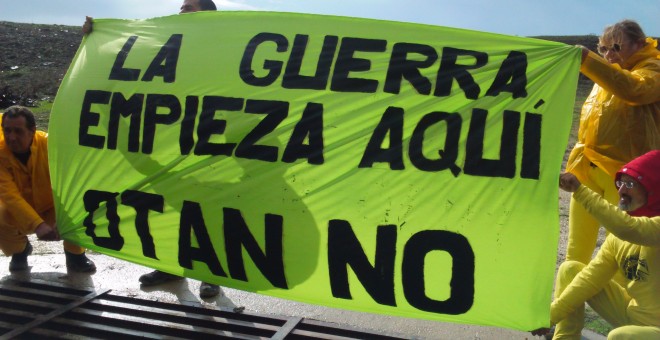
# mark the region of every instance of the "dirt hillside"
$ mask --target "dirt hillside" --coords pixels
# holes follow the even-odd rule
[[[33,106],[37,100],[52,100],[82,39],[81,27],[76,27],[56,25],[42,25],[4,22],[0,20],[0,36],[2,40],[0,44],[0,96],[0,109],[16,104]]]

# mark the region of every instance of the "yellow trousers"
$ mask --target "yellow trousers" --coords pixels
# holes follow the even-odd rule
[[[569,211],[569,231],[567,247],[566,261],[578,261],[587,264],[590,262],[596,246],[600,224],[593,216],[586,211],[584,207],[573,199],[571,199]],[[608,175],[598,167],[592,166],[589,167],[587,179],[583,180],[582,184],[586,186],[603,197],[609,202],[616,205],[619,199],[618,191],[614,183],[614,179]]]
[[[631,320],[627,315],[627,308],[631,299],[623,287],[612,280],[605,288],[586,302],[604,319],[611,324],[614,328],[608,335],[608,339],[634,339],[638,340],[645,339],[660,339],[660,327],[635,325],[635,320]],[[584,304],[556,325],[555,331],[553,339],[581,339],[581,332],[584,325]],[[573,279],[585,266],[583,263],[576,261],[566,261],[560,266],[557,277],[555,291],[555,298],[559,297]]]
[[[22,252],[25,248],[28,241],[27,235],[14,225],[12,217],[7,212],[0,208],[0,250],[7,256]],[[84,248],[66,241],[63,241],[63,247],[65,251],[75,254],[82,254],[85,250]],[[54,210],[49,210],[43,217],[45,222],[51,226],[55,224],[55,215]]]

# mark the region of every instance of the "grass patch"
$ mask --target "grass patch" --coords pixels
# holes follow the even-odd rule
[[[584,328],[585,328],[599,334],[606,336],[613,328],[610,324],[599,316],[592,308],[587,305],[585,309],[585,324]]]
[[[53,104],[52,100],[45,100],[37,102],[38,106],[34,107],[30,107],[30,110],[35,114],[35,118],[38,130],[48,131],[48,126],[50,117],[50,113],[52,109]]]
[[[39,101],[37,107],[34,107],[30,108],[33,113],[38,114],[44,114],[48,115],[52,109],[53,103],[52,101],[47,100],[45,101]]]

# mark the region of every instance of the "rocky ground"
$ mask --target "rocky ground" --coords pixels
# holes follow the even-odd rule
[[[56,25],[42,25],[4,22],[0,22],[0,36],[2,40],[0,44],[1,53],[0,58],[0,109],[16,104],[34,106],[41,100],[52,100],[82,39],[81,27],[76,27]]]

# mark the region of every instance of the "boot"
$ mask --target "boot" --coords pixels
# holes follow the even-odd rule
[[[27,242],[25,248],[21,253],[13,254],[9,266],[9,270],[10,272],[26,270],[28,268],[28,264],[27,257],[33,252],[33,248],[29,242]]]
[[[79,254],[75,254],[65,251],[67,269],[74,272],[83,273],[88,273],[96,271],[96,267],[94,263],[86,257],[85,253]]]
[[[214,297],[218,295],[220,291],[220,289],[218,285],[202,282],[200,288],[200,298],[210,298]]]
[[[158,285],[169,282],[183,279],[183,277],[178,276],[156,270],[149,273],[143,275],[139,279],[140,283],[144,286],[151,286]]]

